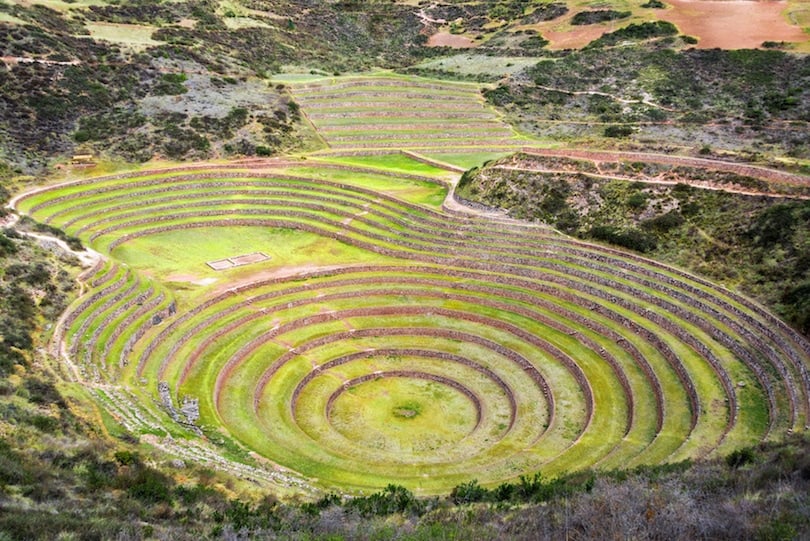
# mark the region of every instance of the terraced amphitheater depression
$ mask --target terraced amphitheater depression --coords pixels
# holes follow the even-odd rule
[[[696,276],[618,249],[575,240],[549,228],[462,205],[452,198],[452,187],[468,166],[533,144],[515,133],[485,106],[476,86],[382,76],[326,79],[293,84],[293,95],[329,148],[307,156],[222,163],[200,163],[68,181],[31,190],[13,200],[18,212],[77,236],[99,256],[81,276],[82,292],[56,327],[51,346],[71,379],[85,383],[110,415],[136,434],[178,456],[232,471],[248,478],[298,491],[337,490],[353,493],[398,484],[422,494],[442,493],[473,479],[490,486],[540,471],[547,477],[589,468],[611,469],[717,455],[806,428],[810,411],[810,343],[752,300]]]

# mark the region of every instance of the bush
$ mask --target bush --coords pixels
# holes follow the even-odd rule
[[[643,192],[635,192],[628,197],[627,202],[628,206],[634,209],[638,210],[646,207],[648,199],[648,195]]]
[[[587,233],[591,238],[603,241],[644,253],[654,250],[657,246],[657,241],[652,235],[634,228],[623,230],[610,226],[595,226]]]
[[[0,257],[6,257],[4,256],[15,254],[18,250],[16,245],[5,233],[0,233]]]
[[[169,73],[164,74],[152,90],[152,95],[178,95],[186,93],[188,90],[183,83],[188,79],[185,73]]]
[[[654,38],[678,35],[678,31],[675,25],[667,21],[656,21],[654,22],[647,22],[638,24],[634,23],[627,26],[614,32],[608,33],[595,40],[585,47],[590,48],[614,45],[624,41],[639,41]]]
[[[379,492],[363,498],[356,498],[350,501],[346,504],[348,508],[356,511],[363,516],[370,516],[377,515],[381,516],[388,515],[395,513],[410,513],[418,515],[422,514],[425,510],[425,502],[416,498],[409,490],[402,486],[389,484],[385,489]]]
[[[479,485],[477,480],[474,480],[454,487],[451,492],[450,497],[454,504],[458,505],[484,501],[488,493],[487,489],[484,488]]]
[[[660,233],[666,233],[682,225],[685,221],[682,215],[677,211],[671,211],[667,213],[645,221],[641,225],[646,229],[650,229]]]
[[[599,23],[622,19],[630,17],[633,14],[629,11],[601,10],[593,10],[576,13],[571,20],[571,25],[586,25]]]
[[[757,455],[754,449],[750,447],[739,449],[734,451],[726,457],[726,464],[733,469],[737,469],[745,465],[754,463],[757,459]]]
[[[127,492],[131,496],[145,503],[171,503],[172,499],[171,494],[171,480],[163,474],[151,468],[143,468],[138,471],[134,477],[123,481]]]
[[[29,400],[35,404],[44,405],[56,404],[63,409],[67,407],[61,395],[52,382],[31,377],[25,380],[24,388],[29,392]]]
[[[616,138],[627,137],[633,133],[633,129],[628,126],[623,126],[613,125],[605,128],[604,133],[606,137]]]

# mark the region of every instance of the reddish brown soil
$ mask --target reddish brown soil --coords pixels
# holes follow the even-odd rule
[[[549,48],[555,50],[580,48],[600,37],[607,32],[612,31],[611,27],[595,24],[576,27],[572,30],[564,31],[556,31],[544,28],[541,31],[542,36],[551,42]]]
[[[466,37],[445,32],[440,32],[432,35],[428,40],[428,46],[434,47],[443,46],[454,48],[470,48],[475,47],[475,42],[472,40]]]
[[[765,41],[803,42],[809,38],[799,27],[790,25],[782,15],[789,5],[784,1],[728,0],[666,0],[674,8],[657,13],[661,18],[677,25],[681,33],[700,38],[697,48],[714,48],[733,49],[759,47]]]

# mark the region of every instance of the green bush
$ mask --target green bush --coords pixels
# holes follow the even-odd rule
[[[157,503],[171,503],[172,499],[172,483],[171,479],[156,470],[147,467],[141,469],[131,478],[126,478],[122,480],[122,488],[125,488],[128,494],[144,503],[154,504]]]
[[[477,480],[473,480],[471,481],[454,487],[451,492],[450,497],[454,504],[458,505],[484,501],[488,495],[488,490],[480,486]]]
[[[587,45],[586,49],[605,46],[615,45],[621,42],[630,40],[635,41],[647,40],[648,39],[677,35],[678,31],[675,25],[667,21],[654,21],[656,22],[633,23],[623,28],[613,32],[605,34],[596,40]]]
[[[162,75],[159,81],[155,85],[152,90],[152,95],[178,95],[186,93],[188,90],[184,84],[187,80],[187,77],[185,73],[167,73]]]
[[[679,227],[686,222],[680,212],[674,210],[665,214],[647,220],[641,223],[641,226],[646,229],[650,229],[662,234]]]
[[[633,12],[627,11],[619,11],[607,9],[605,10],[594,10],[579,12],[575,14],[571,20],[571,25],[585,25],[594,24],[616,20],[627,18],[631,16]]]
[[[618,138],[627,137],[633,133],[633,129],[631,127],[622,125],[612,125],[605,128],[604,133],[605,137]]]
[[[346,506],[364,516],[372,516],[376,515],[383,516],[398,513],[406,513],[420,515],[425,511],[425,501],[417,499],[409,490],[404,487],[397,485],[388,485],[386,488],[379,492],[366,497],[356,498],[348,501]]]
[[[591,238],[620,246],[644,253],[654,250],[657,246],[657,242],[654,236],[634,228],[621,230],[615,227],[609,226],[595,226],[587,233]]]
[[[730,469],[737,469],[748,464],[754,463],[757,459],[757,455],[754,449],[750,447],[745,447],[747,448],[739,449],[734,451],[726,457],[726,463]]]

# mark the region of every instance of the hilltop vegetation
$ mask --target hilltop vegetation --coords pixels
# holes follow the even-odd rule
[[[593,141],[605,136],[618,139],[615,144],[671,151],[684,147],[695,152],[719,148],[735,151],[755,160],[760,156],[785,156],[807,159],[810,142],[806,128],[810,113],[810,58],[777,51],[674,50],[663,46],[664,42],[654,46],[609,48],[593,47],[555,59],[545,60],[486,93],[490,102],[504,109],[508,117],[524,130],[542,136],[571,141],[582,140]]]
[[[467,174],[459,187],[458,196],[495,207],[507,209],[512,216],[548,223],[576,237],[612,243],[686,268],[743,290],[770,306],[804,333],[810,335],[809,260],[810,205],[807,201],[748,195],[709,188],[731,183],[739,190],[767,190],[767,182],[748,177],[701,170],[628,160],[618,165],[602,163],[598,170],[588,159],[580,162],[518,154],[489,164]]]

